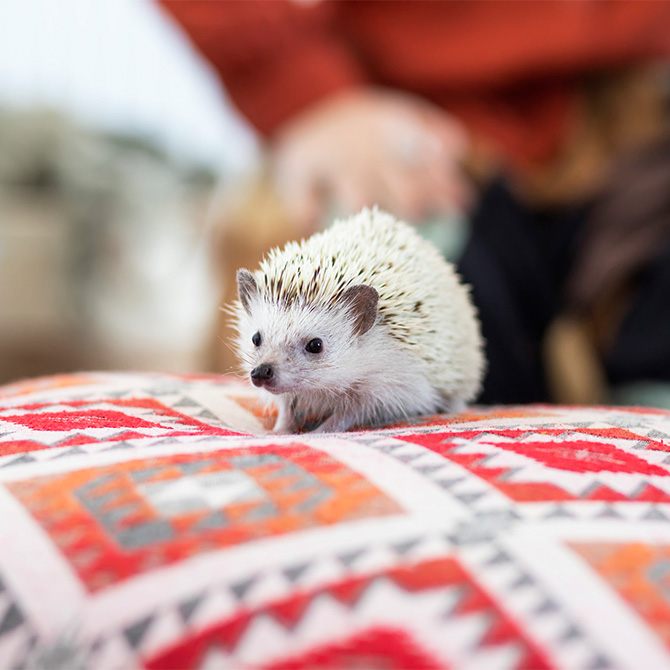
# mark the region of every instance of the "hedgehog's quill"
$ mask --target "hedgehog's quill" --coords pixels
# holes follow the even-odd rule
[[[282,250],[272,250],[255,273],[242,269],[237,274],[239,300],[234,309],[237,318],[238,350],[254,385],[275,396],[279,413],[274,432],[294,432],[309,422],[317,425],[320,432],[341,431],[357,425],[377,425],[429,413],[461,410],[479,391],[484,365],[480,328],[466,287],[461,284],[453,269],[430,243],[421,238],[413,228],[376,209],[364,211],[300,243],[290,243]]]

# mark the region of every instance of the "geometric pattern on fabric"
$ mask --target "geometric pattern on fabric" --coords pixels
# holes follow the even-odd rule
[[[534,430],[510,429],[479,431],[465,430],[402,438],[432,450],[491,484],[514,501],[567,501],[571,500],[620,501],[629,500],[670,503],[670,445],[658,439],[644,439],[629,430],[576,426],[569,430],[545,427]]]
[[[604,578],[621,597],[634,608],[638,615],[643,618],[670,650],[670,545],[657,545],[637,543],[608,544],[583,543],[571,545],[573,549],[592,565],[599,575]]]
[[[9,483],[6,487],[30,512],[67,558],[89,590],[96,591],[141,572],[206,551],[314,526],[338,523],[353,519],[400,513],[400,507],[359,475],[327,455],[300,444],[292,444],[275,451],[251,448],[227,450],[210,454],[190,454],[132,461]]]
[[[18,603],[0,575],[0,648],[4,649],[6,658],[16,657],[21,658],[29,657],[37,641],[37,636]]]
[[[348,579],[310,593],[301,593],[253,612],[245,612],[225,623],[199,633],[146,663],[149,668],[175,668],[212,666],[212,649],[219,663],[229,664],[234,660],[247,664],[278,668],[341,667],[346,661],[347,667],[410,667],[445,668],[444,655],[452,656],[448,665],[460,664],[468,658],[470,647],[474,644],[479,652],[469,658],[473,663],[505,658],[511,668],[550,668],[541,650],[524,636],[523,632],[473,580],[453,558],[443,558],[385,572]],[[291,632],[304,625],[304,620],[317,617],[330,618],[333,625],[337,626],[338,610],[376,611],[378,617],[384,609],[388,607],[386,628],[364,629],[343,643],[323,646],[301,655],[290,655]],[[430,648],[422,649],[420,637],[411,638],[406,628],[403,636],[394,635],[394,620],[399,624],[413,608],[413,597],[422,602],[422,627],[434,629],[435,641],[440,640],[440,655],[431,655]],[[283,645],[290,656],[263,665],[263,647],[270,644],[278,651]]]
[[[271,435],[275,411],[262,405],[255,389],[230,377],[136,373],[83,373],[29,380],[0,388],[0,667],[179,668],[573,668],[670,667],[670,412],[645,408],[533,406],[481,408],[337,434]]]
[[[78,447],[107,441],[111,438],[117,441],[148,438],[181,436],[193,434],[220,435],[232,435],[233,431],[211,426],[166,406],[155,399],[139,398],[66,401],[57,404],[39,403],[23,405],[17,410],[10,408],[0,413],[0,420],[4,423],[20,427],[27,439],[15,442],[11,453],[17,453],[55,447]],[[145,420],[144,416],[151,416],[151,421]]]

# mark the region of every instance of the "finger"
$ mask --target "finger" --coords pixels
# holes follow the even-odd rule
[[[470,200],[470,192],[467,181],[456,165],[447,162],[431,163],[421,166],[406,165],[399,160],[394,163],[388,161],[385,169],[381,171],[380,178],[383,201],[390,210],[417,223],[436,214],[461,210],[466,207]]]
[[[298,235],[309,235],[319,227],[324,215],[324,203],[316,183],[306,174],[301,171],[292,171],[289,176],[285,173],[276,174],[275,181],[278,197],[295,226]]]
[[[420,113],[425,131],[433,135],[438,149],[438,160],[448,159],[460,163],[465,157],[470,149],[470,139],[466,127],[458,120],[439,109],[435,109],[431,107],[424,110]]]
[[[378,174],[379,181],[380,203],[383,207],[399,217],[414,223],[419,222],[424,216],[429,203],[423,187],[413,174],[399,166],[389,165]]]
[[[474,194],[470,183],[458,165],[446,162],[428,166],[417,176],[423,189],[423,198],[431,214],[467,210],[471,205]]]
[[[447,211],[455,211],[467,212],[472,208],[476,198],[475,190],[473,184],[463,171],[459,165],[452,164],[445,166],[441,173],[441,180],[440,191],[443,195]]]
[[[353,214],[365,207],[372,207],[378,203],[380,194],[374,187],[370,178],[361,176],[355,177],[350,173],[339,173],[332,176],[329,185],[329,194],[332,200],[332,204],[335,210],[344,214]]]

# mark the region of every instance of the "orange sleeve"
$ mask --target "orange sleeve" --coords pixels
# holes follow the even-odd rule
[[[205,0],[159,0],[160,4],[182,25],[196,46],[215,67],[237,107],[262,134],[269,135],[286,120],[309,104],[344,88],[357,86],[365,81],[364,72],[348,49],[330,30],[331,9],[327,6],[292,3],[285,0],[271,0],[264,2],[216,2]]]

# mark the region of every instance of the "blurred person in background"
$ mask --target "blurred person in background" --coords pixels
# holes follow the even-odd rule
[[[545,357],[547,334],[562,331],[556,324],[578,324],[596,353],[594,371],[617,388],[638,381],[670,382],[670,202],[670,145],[667,139],[667,82],[662,65],[670,53],[670,2],[518,2],[215,2],[160,0],[214,66],[236,106],[266,139],[273,180],[294,225],[296,237],[311,233],[333,211],[348,213],[375,203],[412,222],[466,211],[470,220],[470,237],[458,263],[460,272],[472,287],[486,339],[489,368],[481,401],[502,403],[545,402],[572,385],[571,379],[550,383]],[[567,364],[587,365],[575,352]]]

